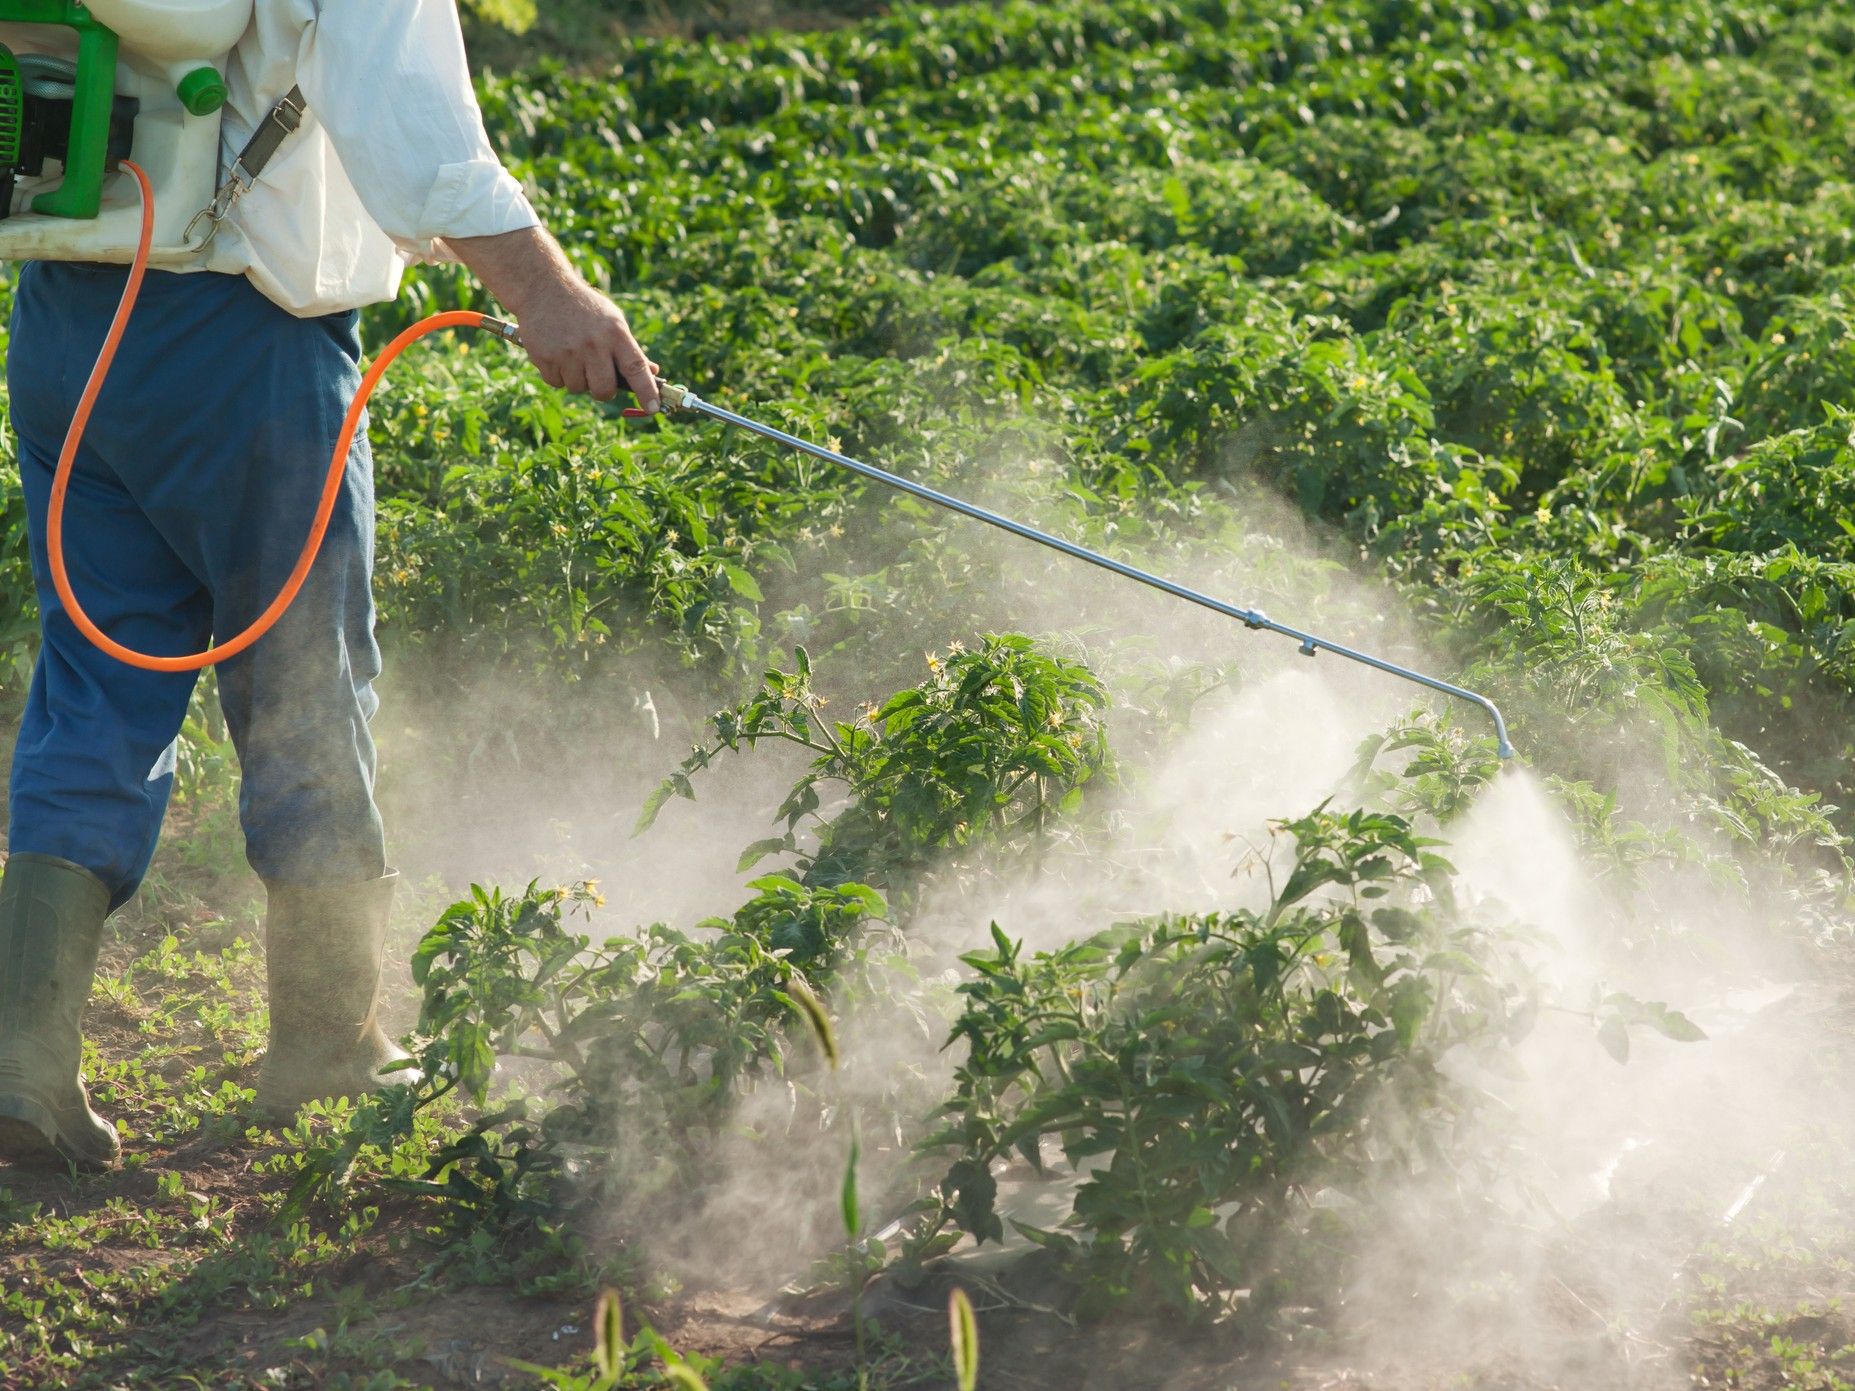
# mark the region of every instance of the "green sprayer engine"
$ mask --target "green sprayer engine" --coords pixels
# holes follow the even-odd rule
[[[43,180],[49,162],[65,171],[60,186],[32,198],[31,212],[69,218],[95,217],[100,210],[104,176],[131,154],[134,120],[139,103],[132,97],[117,97],[111,89],[103,117],[105,134],[103,158],[88,167],[73,167],[71,149],[74,124],[81,141],[89,136],[77,119],[77,65],[72,61],[39,54],[16,55],[0,44],[0,221],[12,215],[14,199],[20,180]]]

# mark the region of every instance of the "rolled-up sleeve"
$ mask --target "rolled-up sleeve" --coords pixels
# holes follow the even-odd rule
[[[519,182],[502,167],[487,137],[471,80],[454,0],[318,0],[316,20],[307,34],[297,73],[308,107],[323,124],[346,173],[368,214],[406,254],[431,258],[438,238],[498,235],[535,226],[539,221]]]

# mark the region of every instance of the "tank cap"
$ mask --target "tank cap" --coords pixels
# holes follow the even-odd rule
[[[176,88],[177,95],[189,114],[201,117],[213,114],[221,109],[227,98],[227,88],[219,72],[211,66],[201,66],[190,71],[181,79]]]

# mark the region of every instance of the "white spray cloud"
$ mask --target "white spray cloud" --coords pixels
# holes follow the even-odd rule
[[[1810,1038],[1786,1019],[1799,990],[1795,955],[1768,934],[1765,916],[1700,885],[1659,883],[1655,899],[1680,914],[1681,950],[1657,953],[1612,886],[1588,871],[1566,818],[1534,777],[1506,772],[1448,833],[1463,884],[1535,929],[1534,965],[1568,1006],[1613,989],[1685,1008],[1710,1035],[1704,1044],[1676,1044],[1638,1028],[1625,1066],[1598,1047],[1589,1018],[1549,1011],[1503,1072],[1471,1075],[1490,1095],[1487,1125],[1463,1140],[1491,1162],[1405,1196],[1347,1295],[1345,1321],[1355,1365],[1405,1384],[1444,1384],[1506,1364],[1538,1369],[1543,1384],[1656,1386],[1671,1366],[1659,1320],[1680,1293],[1686,1261],[1794,1135],[1849,1113],[1809,1067]],[[1064,873],[988,873],[931,896],[913,929],[924,944],[958,951],[978,945],[990,920],[1035,948],[1052,947],[1128,916],[1256,905],[1262,881],[1233,875],[1247,845],[1267,846],[1272,818],[1302,814],[1337,789],[1359,742],[1411,707],[1409,687],[1327,656],[1307,664],[1289,644],[984,533],[961,536],[975,566],[1010,580],[962,600],[981,628],[1088,632],[1097,651],[1135,645],[1155,661],[1233,660],[1247,679],[1202,701],[1183,735],[1137,778],[1124,811],[1142,853]],[[704,775],[696,806],[673,805],[656,832],[636,843],[627,834],[638,803],[693,736],[689,727],[656,740],[633,735],[599,751],[606,765],[563,782],[506,765],[478,787],[479,811],[444,830],[446,846],[494,844],[498,860],[529,876],[551,865],[602,876],[626,921],[681,920],[730,909],[745,896],[733,856],[761,834],[798,761],[762,750]],[[773,1087],[747,1102],[736,1133],[777,1132],[779,1144],[734,1138],[720,1159],[727,1178],[669,1223],[624,1223],[687,1273],[772,1287],[840,1238],[835,1211],[845,1140],[841,1126],[794,1125],[790,1094]],[[1316,537],[1279,552],[1275,591],[1305,594],[1309,608],[1279,615],[1387,655],[1419,653],[1413,626],[1387,591],[1352,577],[1295,568]],[[937,1029],[855,1017],[842,1020],[846,1103],[872,1102],[899,1071],[943,1080],[952,1060]],[[1186,577],[1237,601],[1251,601],[1254,554],[1185,557]],[[919,624],[888,614],[885,633],[912,652],[966,636],[927,604]],[[895,1137],[866,1137],[866,1161],[879,1176],[902,1163]],[[886,692],[854,689],[857,675],[820,671],[847,703]],[[545,700],[511,718],[552,718]]]

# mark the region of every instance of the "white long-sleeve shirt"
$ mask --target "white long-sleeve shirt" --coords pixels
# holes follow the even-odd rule
[[[495,235],[534,226],[539,221],[517,181],[503,169],[488,140],[471,82],[454,0],[257,0],[253,23],[229,58],[221,159],[226,169],[271,107],[294,85],[302,88],[309,113],[226,220],[212,246],[206,269],[245,274],[272,300],[301,317],[349,309],[395,297],[406,262],[435,257],[437,238]]]

